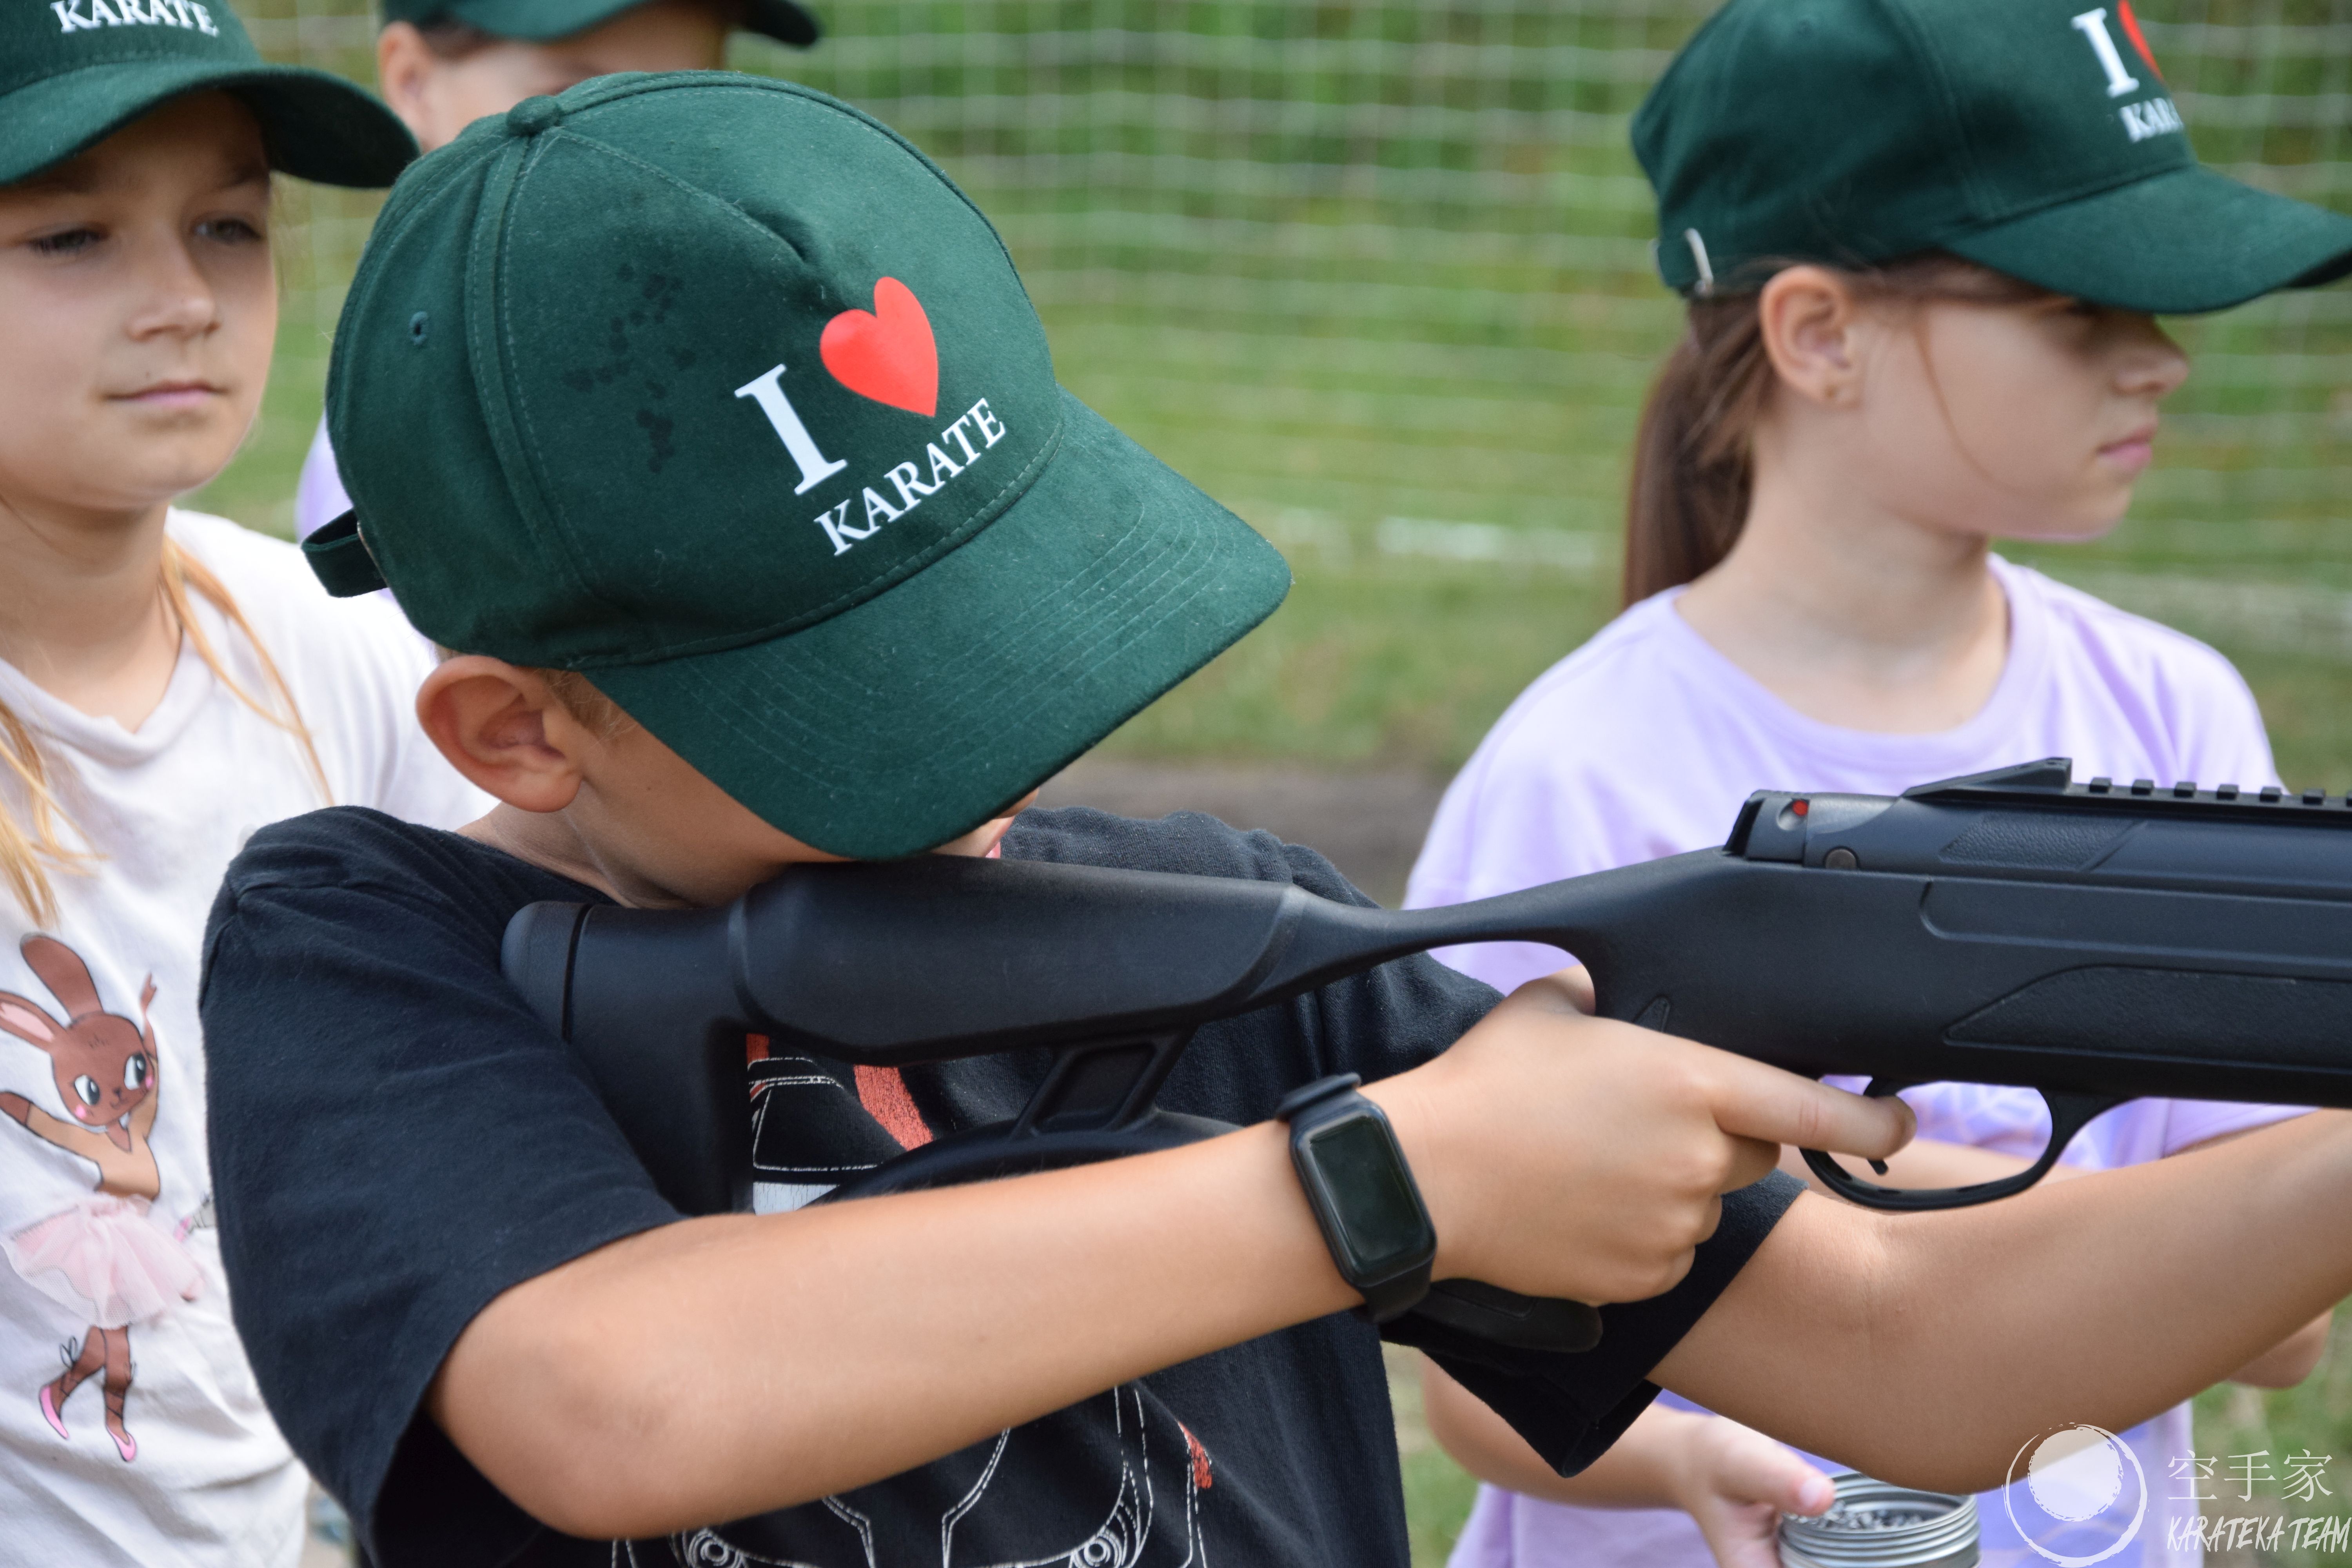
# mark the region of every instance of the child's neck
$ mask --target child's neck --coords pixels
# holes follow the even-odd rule
[[[1731,554],[1676,602],[1681,615],[1705,639],[1795,710],[1815,720],[1845,728],[1891,733],[1936,733],[1966,723],[1989,701],[2005,666],[2010,637],[2006,599],[1988,566],[1989,542],[1985,536],[1950,531],[1893,512],[1836,484],[1807,485],[1759,463],[1748,521]]]
[[[162,558],[167,507],[160,504],[135,513],[95,513],[64,507],[42,508],[14,501],[0,504],[0,656],[48,694],[89,715],[111,719],[134,731],[161,702],[177,659],[180,634],[162,593]]]

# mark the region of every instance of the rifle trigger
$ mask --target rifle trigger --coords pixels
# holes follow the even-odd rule
[[[1863,1092],[1867,1099],[1896,1096],[1901,1089],[1915,1086],[1911,1081],[1874,1078]],[[1885,1161],[1873,1158],[1867,1162],[1875,1174],[1883,1175],[1888,1174],[1889,1167]]]

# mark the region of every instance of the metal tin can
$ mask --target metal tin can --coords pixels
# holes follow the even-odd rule
[[[1780,1554],[1784,1568],[1973,1568],[1979,1561],[1979,1523],[1975,1498],[1936,1493],[1898,1487],[1849,1471],[1833,1477],[1837,1498],[1828,1513],[1814,1519],[1784,1514],[1780,1529]]]

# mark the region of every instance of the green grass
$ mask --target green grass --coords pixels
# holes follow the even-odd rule
[[[2296,789],[2317,784],[2339,791],[2352,784],[2352,665],[2302,659],[2288,655],[2240,651],[2235,659],[2262,704],[2283,778]]]
[[[1118,732],[1106,749],[1129,756],[1240,758],[1306,761],[1320,766],[1384,765],[1447,770],[1465,759],[1496,714],[1538,673],[1600,626],[1614,605],[1597,580],[1558,574],[1517,575],[1486,568],[1389,561],[1345,568],[1323,565],[1308,552],[1293,551],[1297,581],[1289,601],[1259,630]]]
[[[1414,1568],[1441,1568],[1466,1521],[1476,1489],[1477,1482],[1451,1459],[1429,1434],[1424,1416],[1415,1352],[1384,1345]]]

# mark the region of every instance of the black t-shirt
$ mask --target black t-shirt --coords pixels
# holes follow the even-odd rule
[[[268,1404],[299,1455],[352,1513],[362,1541],[381,1563],[796,1563],[819,1568],[894,1568],[899,1564],[1405,1564],[1408,1555],[1391,1418],[1374,1330],[1351,1314],[1332,1316],[1167,1369],[894,1479],[800,1508],[623,1549],[562,1537],[538,1525],[486,1482],[421,1409],[425,1389],[467,1321],[502,1291],[614,1239],[675,1220],[563,1045],[502,981],[499,946],[509,916],[534,900],[601,900],[592,890],[462,837],[342,807],[265,828],[232,866],[211,921],[203,999],[218,1222],[240,1330]],[[1160,1098],[1165,1108],[1243,1124],[1265,1119],[1286,1089],[1336,1071],[1378,1079],[1429,1059],[1488,1010],[1495,993],[1425,958],[1410,959],[1199,1032]],[[1446,1363],[1565,1468],[1600,1453],[1655,1393],[1643,1378],[1753,1251],[1797,1189],[1776,1179],[1727,1200],[1725,1223],[1685,1285],[1654,1301],[1608,1310],[1601,1346],[1581,1356],[1515,1354]],[[1025,814],[1005,839],[1008,857],[1290,881],[1333,899],[1365,902],[1319,856],[1189,813],[1148,824],[1074,809]],[[784,1057],[760,1065],[755,1148],[765,1182],[820,1186],[899,1151],[840,1064]],[[907,1069],[904,1088],[928,1130],[940,1133],[1013,1114],[1036,1082],[1043,1058],[1016,1055]]]

